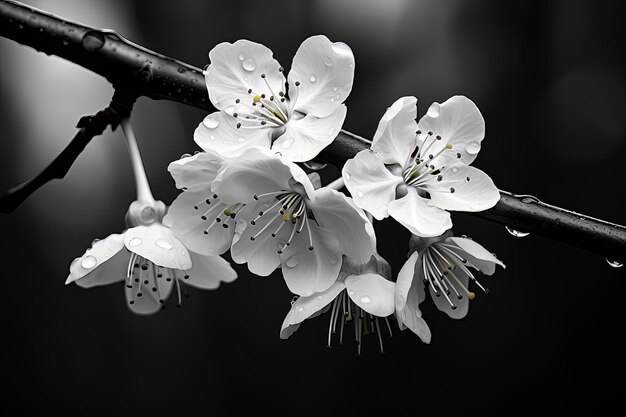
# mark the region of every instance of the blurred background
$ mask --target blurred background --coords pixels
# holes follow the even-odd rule
[[[466,319],[453,321],[426,302],[422,312],[434,335],[430,346],[408,331],[386,341],[386,355],[379,355],[375,336],[366,339],[359,359],[351,337],[342,346],[326,349],[328,315],[306,322],[288,341],[279,340],[279,329],[292,300],[279,272],[265,278],[251,276],[244,265],[236,265],[240,279],[213,292],[192,291],[182,309],[170,308],[152,317],[133,316],[125,306],[122,284],[88,290],[64,285],[70,262],[89,247],[92,240],[123,230],[125,210],[134,198],[134,184],[121,133],[108,131],[89,145],[63,181],[54,181],[33,195],[14,215],[0,215],[1,272],[5,284],[1,306],[3,406],[26,412],[62,412],[66,415],[195,414],[234,415],[251,409],[271,415],[350,415],[376,413],[403,415],[485,415],[539,412],[564,415],[573,410],[609,411],[622,405],[621,377],[625,371],[623,309],[626,268],[611,268],[603,257],[536,236],[513,238],[502,226],[461,214],[454,216],[455,233],[469,235],[497,254],[508,267],[483,280],[492,293],[477,296]],[[312,34],[324,34],[353,48],[357,65],[345,129],[370,138],[386,108],[400,95],[418,96],[420,117],[432,103],[460,93],[474,100],[486,118],[486,140],[474,165],[489,173],[501,190],[534,195],[549,203],[625,225],[623,200],[626,145],[625,12],[613,2],[557,0],[542,2],[435,0],[198,1],[30,0],[29,4],[88,25],[114,29],[142,45],[200,67],[208,64],[208,51],[218,42],[247,38],[267,45],[286,69],[301,41]],[[0,192],[34,176],[68,144],[80,116],[94,113],[107,105],[113,90],[103,79],[75,65],[0,38]],[[154,195],[168,204],[178,195],[166,165],[183,154],[197,150],[191,135],[205,113],[179,104],[142,100],[134,107],[133,120]],[[389,220],[377,223],[379,250],[397,272],[406,258],[409,233]]]

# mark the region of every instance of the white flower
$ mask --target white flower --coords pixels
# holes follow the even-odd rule
[[[171,230],[159,223],[166,206],[161,202],[148,203],[136,201],[131,205],[127,217],[131,227],[121,234],[113,234],[102,240],[95,241],[82,257],[76,259],[72,262],[66,284],[73,282],[82,287],[87,288],[125,281],[127,302],[130,309],[137,314],[152,314],[158,312],[175,287],[178,297],[178,304],[181,304],[182,283],[202,289],[216,289],[221,282],[231,282],[238,277],[227,261],[218,256],[204,256],[189,251],[174,235]]]
[[[494,206],[500,198],[499,192],[489,177],[479,169],[469,166],[479,152],[485,129],[483,117],[473,102],[462,96],[454,96],[442,104],[434,103],[417,125],[416,120],[416,97],[403,97],[396,101],[386,112],[379,124],[370,150],[363,150],[345,164],[343,170],[345,184],[358,206],[369,212],[378,220],[391,216],[417,236],[439,236],[453,225],[447,210],[472,211],[482,211]]]
[[[302,43],[293,60],[286,85],[281,65],[273,58],[272,51],[264,46],[247,40],[239,40],[234,43],[222,43],[214,47],[209,54],[211,63],[206,71],[206,82],[210,100],[219,111],[208,115],[195,131],[194,138],[197,144],[205,150],[212,150],[224,156],[240,156],[253,146],[270,147],[291,161],[300,162],[312,159],[336,137],[340,130],[346,115],[346,106],[342,104],[351,91],[354,74],[354,57],[350,48],[341,42],[333,43],[322,35],[308,38]]]
[[[250,271],[261,276],[269,276],[280,264],[288,287],[294,294],[307,295],[328,289],[337,278],[342,262],[342,253],[361,262],[368,262],[374,250],[373,229],[364,212],[358,208],[351,199],[333,189],[325,188],[315,189],[309,178],[301,168],[262,148],[254,148],[238,159],[225,161],[212,186],[212,191],[227,204],[246,204],[237,214],[237,229],[231,250],[232,259],[238,263],[247,263]]]
[[[171,228],[187,248],[197,253],[205,255],[218,255],[224,253],[230,248],[235,230],[235,215],[242,205],[228,205],[222,202],[211,190],[211,185],[223,163],[223,158],[211,152],[185,157],[171,163],[168,168],[176,183],[177,188],[185,190],[175,200],[170,207],[163,223]]]
[[[293,303],[282,325],[280,335],[281,339],[287,339],[296,331],[304,320],[315,317],[330,310],[331,314],[328,331],[328,345],[330,349],[332,336],[336,332],[339,323],[339,345],[343,344],[344,329],[347,324],[353,323],[355,337],[357,344],[357,354],[361,353],[362,335],[377,334],[381,353],[383,350],[383,345],[381,327],[387,327],[386,331],[392,336],[391,326],[387,318],[395,312],[395,284],[389,280],[391,269],[386,261],[375,253],[367,264],[355,262],[345,256],[343,265],[336,281],[327,290],[307,296],[297,298]],[[385,322],[382,326],[379,322],[379,318],[384,318]]]
[[[396,283],[396,296],[397,318],[410,327],[415,317],[422,318],[418,306],[425,298],[425,286],[429,287],[430,294],[438,309],[446,313],[451,317],[457,319],[463,318],[467,314],[470,300],[474,299],[475,295],[469,288],[470,280],[485,292],[489,292],[477,279],[469,267],[477,270],[486,275],[493,275],[497,264],[504,268],[504,264],[482,246],[470,239],[462,237],[453,237],[449,230],[444,235],[434,238],[420,238],[415,236],[410,240],[413,252],[403,267]]]

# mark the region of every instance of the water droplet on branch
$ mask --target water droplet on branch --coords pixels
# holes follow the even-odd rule
[[[623,265],[624,264],[617,261],[612,261],[607,258],[605,258],[607,263],[612,267],[615,268],[621,268]]]
[[[530,235],[530,233],[526,232],[519,231],[511,228],[507,226],[505,226],[505,228],[508,232],[510,234],[515,237],[517,237],[521,238]]]

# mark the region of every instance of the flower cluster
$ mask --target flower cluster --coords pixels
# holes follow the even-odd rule
[[[419,309],[427,290],[439,310],[456,319],[466,316],[474,287],[486,291],[476,274],[493,275],[496,265],[504,266],[494,255],[469,238],[452,236],[450,210],[479,211],[494,206],[500,194],[487,174],[471,166],[480,149],[485,130],[483,117],[474,103],[461,95],[432,105],[417,123],[417,98],[401,97],[384,113],[370,147],[346,162],[340,179],[323,186],[319,175],[297,164],[313,160],[340,132],[348,109],[344,103],[352,88],[355,68],[353,52],[344,43],[334,43],[322,35],[306,39],[295,54],[288,76],[267,47],[245,40],[217,45],[209,54],[211,62],[205,72],[208,95],[217,111],[207,116],[194,132],[195,142],[204,150],[172,162],[168,169],[181,192],[169,208],[151,197],[136,148],[131,129],[125,129],[138,182],[138,197],[128,210],[126,231],[96,242],[83,256],[72,263],[68,280],[86,288],[124,280],[128,305],[134,313],[149,314],[159,311],[171,293],[176,291],[180,306],[184,284],[211,290],[236,278],[236,273],[222,255],[229,251],[233,262],[246,265],[251,273],[266,277],[279,268],[288,288],[295,296],[281,329],[280,338],[289,338],[305,320],[329,311],[328,347],[337,332],[341,344],[350,325],[360,354],[364,335],[376,334],[381,353],[384,333],[392,334],[392,320],[402,329],[408,328],[429,344],[432,334]],[[391,216],[411,232],[409,258],[396,275],[378,252],[372,222]],[[349,195],[340,192],[346,185]]]

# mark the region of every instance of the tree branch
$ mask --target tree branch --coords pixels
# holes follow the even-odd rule
[[[13,1],[0,0],[0,35],[50,55],[54,54],[84,67],[106,78],[116,90],[133,91],[133,95],[175,101],[208,111],[215,111],[209,100],[201,69],[152,51],[135,44],[113,31],[97,29],[66,21],[47,13]],[[501,191],[501,198],[495,207],[483,212],[470,214],[508,226],[514,229],[544,236],[595,252],[615,261],[626,262],[626,227],[589,217],[543,203],[531,196],[519,196]],[[369,146],[366,140],[343,130],[334,142],[321,153],[317,160],[341,167],[345,161]],[[74,158],[78,156],[83,147],[73,150]],[[81,139],[77,143],[88,142]]]

